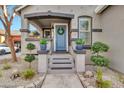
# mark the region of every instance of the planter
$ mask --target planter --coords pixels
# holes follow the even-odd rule
[[[76,49],[79,50],[83,50],[83,45],[76,45]]]
[[[44,44],[40,44],[41,51],[42,50],[46,50],[47,46],[46,44],[42,45]]]

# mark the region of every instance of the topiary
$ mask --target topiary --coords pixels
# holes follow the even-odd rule
[[[24,60],[29,63],[29,68],[31,68],[31,63],[35,60],[35,56],[30,54],[28,54],[26,55]]]
[[[109,46],[107,44],[100,42],[95,42],[95,44],[94,42],[91,48],[91,49],[93,52],[94,53],[107,52],[109,50]]]
[[[91,57],[91,61],[97,65],[98,66],[107,66],[105,67],[109,66],[109,59],[104,57],[105,56],[97,55],[99,56],[94,55],[92,56]]]
[[[30,54],[27,54],[24,59],[26,62],[29,62],[29,68],[31,68],[31,64],[35,59],[35,57],[32,53],[31,55],[31,50],[34,50],[35,49],[35,45],[32,43],[28,43],[26,48],[29,50],[30,50]]]
[[[105,56],[101,56],[100,53],[105,52],[107,52],[109,49],[108,45],[104,44],[106,43],[99,42],[95,42],[95,44],[94,42],[91,48],[92,53],[93,51],[93,55],[91,56],[91,60],[94,64],[95,62],[95,65],[100,66],[108,66],[109,64],[109,59],[104,57]]]
[[[96,81],[97,87],[102,87],[100,88],[105,87],[109,87],[110,85],[110,81],[103,81],[102,76],[103,75],[102,72],[101,67],[105,66],[105,67],[109,66],[109,59],[101,55],[100,53],[107,52],[109,50],[109,46],[107,44],[100,42],[97,42],[93,43],[93,44],[91,48],[91,52],[92,50],[93,54],[90,59],[94,64],[98,66],[97,71],[97,76]]]
[[[35,49],[35,45],[32,43],[28,43],[26,48],[29,50],[34,50]]]

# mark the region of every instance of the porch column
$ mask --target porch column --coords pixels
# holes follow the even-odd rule
[[[20,31],[21,33],[21,54],[23,55],[25,53],[26,47],[26,40],[25,40],[28,36],[29,31],[28,28],[28,19],[22,17],[22,22]]]

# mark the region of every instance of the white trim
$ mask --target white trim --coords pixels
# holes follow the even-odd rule
[[[56,31],[55,26],[58,25],[65,25],[66,27],[66,50],[68,53],[68,24],[66,23],[54,23],[54,51],[56,51]]]
[[[22,9],[28,6],[29,5],[22,5],[16,9],[14,10],[17,12],[18,12]]]
[[[103,12],[109,5],[100,5],[96,7],[95,12],[97,14],[99,14]]]

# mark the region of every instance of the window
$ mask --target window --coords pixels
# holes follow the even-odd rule
[[[51,31],[49,30],[44,30],[44,38],[50,38],[51,36]]]
[[[78,17],[78,24],[79,34],[79,38],[85,39],[86,40],[86,44],[84,45],[91,45],[92,42],[91,39],[92,32],[91,34],[92,24],[92,18],[89,16],[82,16]]]
[[[37,28],[31,24],[29,24],[29,31],[30,29],[29,37],[34,38],[40,38],[40,33],[39,33]]]

